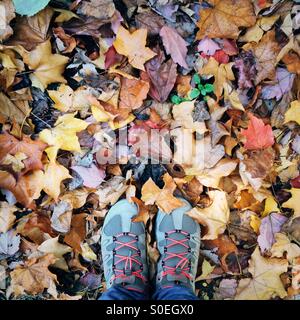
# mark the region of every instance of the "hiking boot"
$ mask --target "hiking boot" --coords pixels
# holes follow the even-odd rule
[[[126,289],[141,292],[145,292],[148,279],[148,271],[146,254],[145,227],[142,222],[131,222],[132,218],[139,213],[136,205],[131,203],[126,200],[121,200],[111,207],[105,218],[102,232],[101,243],[103,263],[104,272],[107,288],[109,288],[114,285],[123,285]]]
[[[193,208],[185,199],[179,198],[184,203],[182,207],[176,209],[169,214],[159,211],[157,215],[155,232],[156,232],[157,245],[160,253],[160,258],[157,265],[157,269],[156,286],[164,288],[173,286],[176,284],[187,287],[195,291],[195,280],[197,269],[200,246],[200,226],[191,218],[185,213]]]

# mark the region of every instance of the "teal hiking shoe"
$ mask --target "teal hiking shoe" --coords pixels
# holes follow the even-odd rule
[[[141,292],[145,292],[148,281],[148,272],[146,252],[145,229],[143,222],[131,222],[132,218],[139,213],[136,205],[131,203],[126,200],[121,200],[114,204],[106,215],[102,231],[101,244],[105,281],[106,279],[107,289],[114,285],[121,285],[130,290]]]
[[[185,213],[193,207],[184,199],[180,198],[184,204],[182,207],[176,209],[169,214],[159,211],[157,215],[156,225],[155,229],[158,249],[160,253],[160,257],[157,266],[156,286],[164,288],[173,286],[176,284],[187,287],[195,291],[195,280],[197,269],[200,246],[200,226],[191,218]]]

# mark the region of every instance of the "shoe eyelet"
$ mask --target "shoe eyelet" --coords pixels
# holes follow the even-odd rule
[[[165,246],[164,248],[164,252],[167,252],[167,248]]]
[[[113,241],[116,241],[117,240],[115,236],[113,236]]]
[[[168,238],[168,234],[169,233],[165,232],[165,238]]]
[[[190,253],[191,252],[191,248],[188,248],[188,252]]]

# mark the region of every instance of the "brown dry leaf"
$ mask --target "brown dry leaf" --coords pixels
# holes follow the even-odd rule
[[[30,51],[34,49],[38,45],[46,41],[48,36],[48,32],[50,23],[54,12],[52,8],[48,7],[33,16],[18,16],[16,20],[16,24],[14,28],[14,35],[9,39],[8,44],[11,45],[19,45],[23,46],[26,50]]]
[[[202,208],[196,207],[191,210],[187,213],[190,217],[206,227],[207,227],[207,232],[202,239],[207,240],[212,240],[217,239],[219,235],[225,231],[229,218],[230,213],[226,197],[226,193],[222,191],[216,190],[211,190],[213,191],[208,191],[208,195],[211,201],[211,205],[206,208]]]
[[[22,162],[24,166],[20,174],[24,175],[29,171],[43,169],[43,165],[41,161],[42,156],[43,152],[47,145],[39,140],[32,140],[29,136],[23,135],[21,140],[17,139],[12,135],[6,132],[2,133],[4,134],[0,134],[0,164],[3,164],[4,160],[7,159],[7,155],[15,156],[21,153],[25,155],[24,159]]]
[[[199,40],[207,36],[210,38],[226,38],[237,39],[240,31],[239,28],[242,27],[250,27],[254,25],[256,21],[256,15],[255,17],[253,6],[250,0],[210,0],[206,1],[213,7],[209,8],[200,10],[200,19],[196,26],[200,27],[196,37]]]
[[[139,29],[131,33],[127,30],[124,27],[120,26],[117,33],[116,38],[113,44],[116,50],[120,54],[125,55],[128,59],[129,63],[134,67],[141,70],[145,71],[144,63],[152,58],[156,55],[153,51],[146,47],[147,29]]]
[[[260,202],[254,197],[252,193],[251,193],[247,190],[242,190],[240,194],[239,199],[234,205],[235,208],[242,210],[246,210],[246,209],[259,213],[263,210],[263,206],[261,202]]]
[[[287,271],[288,265],[288,261],[285,259],[278,259],[274,258],[270,259],[262,257],[260,251],[257,246],[253,253],[249,262],[249,271],[252,275],[252,278],[242,279],[240,280],[239,285],[237,289],[237,295],[235,296],[235,300],[267,300],[273,297],[278,296],[283,299],[287,294],[281,281],[280,275]]]
[[[249,172],[253,178],[265,178],[270,172],[273,166],[275,157],[275,151],[270,147],[260,150],[249,150],[245,153],[244,154],[244,158],[243,163],[245,164],[247,172]]]
[[[111,18],[115,12],[115,6],[112,0],[93,0],[87,1],[83,0],[85,1],[80,1],[80,5],[78,11],[79,14],[82,14],[87,16],[91,16],[97,18],[101,20],[106,20]]]
[[[276,257],[279,258],[283,257],[286,252],[286,257],[291,264],[295,258],[300,257],[300,248],[297,244],[293,243],[292,244],[290,240],[285,234],[281,233],[276,233],[275,236],[276,241],[273,245],[270,251],[272,253],[272,257]]]
[[[13,2],[10,0],[2,0],[0,4],[0,38],[1,42],[6,39],[10,37],[13,33],[13,29],[9,25],[11,21],[15,18],[15,10]]]
[[[120,96],[119,107],[120,108],[128,109],[130,111],[138,108],[141,107],[143,102],[146,98],[150,87],[149,83],[142,80],[137,79],[133,78],[134,79],[129,79],[122,77],[121,84]]]
[[[26,216],[20,219],[20,220],[17,227],[17,233],[18,233],[34,242],[34,243],[39,245],[45,241],[47,235],[52,237],[56,235],[55,234],[52,229],[51,227],[51,223],[48,215],[47,215],[40,213],[33,213],[31,214]]]
[[[266,79],[274,80],[276,73],[276,69],[273,67],[276,63],[276,58],[280,51],[280,47],[275,38],[275,31],[271,30],[266,33],[259,42],[258,44],[253,43],[249,43],[244,46],[245,51],[252,50],[256,60],[256,64],[257,74],[255,81],[256,86],[262,81]]]
[[[66,63],[69,61],[69,58],[58,54],[52,54],[52,49],[50,39],[45,42],[40,44],[32,51],[26,55],[25,54],[24,60],[28,65],[30,69],[34,71],[33,76],[37,82],[41,84],[45,89],[48,84],[55,82],[67,83],[62,74],[64,72]]]
[[[6,189],[12,192],[16,198],[17,201],[27,208],[34,208],[35,204],[32,202],[39,197],[43,187],[44,176],[42,170],[38,170],[20,177],[17,181],[13,175],[5,171],[0,171],[0,188]]]
[[[34,258],[30,259],[25,262],[24,266],[20,265],[15,268],[10,274],[11,278],[11,289],[16,297],[21,295],[25,293],[34,295],[42,293],[44,289],[48,289],[48,292],[56,297],[56,290],[57,278],[54,274],[49,271],[48,267],[54,264],[56,260],[55,256],[52,254],[48,254],[38,259]]]
[[[147,206],[139,199],[135,197],[131,197],[131,199],[138,207],[138,215],[133,218],[132,221],[135,222],[142,222],[146,225],[149,218],[150,218],[149,213],[149,206]]]
[[[237,254],[238,253],[238,249],[232,240],[226,235],[218,235],[220,236],[216,239],[212,240],[204,240],[203,242],[205,249],[211,250],[217,248],[217,253],[220,260],[222,266],[226,272],[229,270],[226,262],[226,258],[231,254],[233,253]]]
[[[70,246],[75,250],[75,252],[81,253],[82,251],[81,244],[85,238],[86,236],[86,222],[87,214],[83,213],[79,214],[73,215],[71,223],[71,229],[69,233],[67,233],[64,239],[64,242]]]
[[[30,109],[28,104],[22,104],[24,105],[14,103],[2,92],[0,92],[0,102],[1,106],[0,111],[0,116],[3,116],[5,120],[14,121],[15,121],[20,124],[23,124],[30,113]]]
[[[199,70],[199,74],[202,75],[202,74],[207,75],[213,75],[214,77],[214,84],[215,88],[214,92],[219,99],[222,94],[224,86],[228,81],[229,80],[235,80],[234,74],[233,73],[231,69],[234,63],[220,64],[212,57],[210,57],[208,62],[204,67]]]
[[[16,220],[16,216],[14,214],[15,210],[16,212],[17,210],[16,206],[10,205],[6,202],[2,202],[1,200],[0,205],[0,233],[4,233],[8,231],[13,225],[14,221]]]
[[[142,190],[142,195],[141,200],[147,205],[152,204],[156,204],[159,208],[161,210],[166,213],[171,213],[175,209],[183,206],[183,202],[173,196],[173,192],[176,190],[176,185],[173,180],[171,176],[167,173],[163,176],[164,186],[162,190],[155,184],[150,177],[147,182],[143,185]]]
[[[58,235],[56,238],[50,238],[43,242],[37,249],[39,251],[43,253],[44,254],[53,254],[57,259],[54,264],[54,266],[63,270],[68,271],[68,267],[65,260],[63,256],[67,253],[72,252],[72,248],[63,244],[59,243],[58,239],[59,239]]]

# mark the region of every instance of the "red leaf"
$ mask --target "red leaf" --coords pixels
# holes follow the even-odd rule
[[[247,130],[242,130],[240,133],[246,137],[246,142],[244,146],[245,148],[250,150],[263,149],[272,146],[274,143],[274,137],[271,126],[269,125],[265,125],[263,121],[260,119],[251,114],[249,114],[250,119],[250,123]]]
[[[290,181],[291,186],[294,188],[300,188],[300,175]]]

